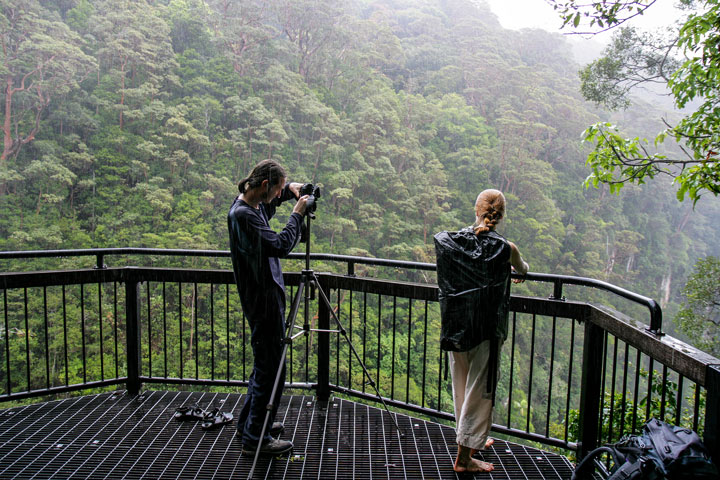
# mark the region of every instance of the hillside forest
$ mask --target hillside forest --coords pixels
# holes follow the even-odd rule
[[[589,125],[609,117],[650,137],[662,129],[663,103],[640,99],[628,110],[609,113],[582,99],[571,43],[564,37],[538,30],[505,31],[483,0],[1,0],[4,144],[0,164],[0,251],[108,247],[141,247],[228,250],[227,213],[241,179],[262,159],[275,158],[285,166],[291,181],[319,183],[323,190],[312,232],[312,251],[434,263],[433,233],[471,225],[475,198],[482,189],[499,188],[509,201],[500,232],[519,246],[532,271],[589,277],[606,281],[658,300],[663,305],[666,330],[673,332],[672,319],[681,302],[680,292],[697,259],[719,254],[720,206],[715,198],[703,198],[695,204],[677,202],[673,187],[661,178],[648,185],[628,185],[616,196],[605,187],[585,189],[587,147],[581,143],[581,133]],[[523,294],[548,291],[528,281],[514,291]],[[30,269],[34,262],[4,264],[5,269]],[[277,228],[291,211],[281,208]]]

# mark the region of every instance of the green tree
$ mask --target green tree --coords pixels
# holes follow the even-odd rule
[[[5,169],[5,161],[19,152],[22,146],[34,140],[41,128],[41,121],[48,108],[54,100],[78,87],[80,82],[96,64],[94,60],[82,51],[83,40],[55,15],[40,6],[37,0],[4,0],[0,5],[0,42],[2,42],[0,70],[4,85],[3,122],[3,149],[0,158],[0,167]]]
[[[145,117],[147,112],[141,107],[159,97],[164,85],[177,83],[177,78],[171,73],[176,64],[172,50],[169,34],[170,27],[158,15],[157,9],[151,9],[145,1],[120,2],[110,1],[101,3],[95,11],[95,16],[91,19],[94,26],[92,32],[99,42],[97,55],[103,69],[109,76],[110,83],[107,94],[112,100],[111,109],[117,112],[118,124],[121,130],[125,127],[126,115],[130,119],[139,119]]]
[[[705,193],[720,194],[720,138],[717,133],[720,125],[717,109],[720,102],[720,52],[717,47],[720,40],[720,28],[716,20],[720,14],[720,3],[716,0],[697,1],[683,0],[683,4],[698,7],[701,11],[690,14],[671,39],[638,34],[634,29],[624,28],[617,32],[601,58],[582,70],[583,92],[586,98],[611,108],[627,107],[629,90],[638,85],[661,81],[670,89],[676,106],[681,109],[694,100],[700,105],[673,125],[666,121],[667,127],[657,134],[652,143],[638,136],[629,139],[615,126],[607,122],[598,123],[588,128],[582,136],[595,147],[586,160],[593,173],[586,179],[586,185],[608,184],[614,193],[628,183],[642,184],[658,175],[670,175],[678,186],[677,197],[681,202],[687,196],[695,203]],[[583,20],[589,20],[589,26],[603,31],[622,24],[651,6],[655,0],[600,2],[585,6],[574,0],[564,1],[553,1],[565,24],[578,28]],[[669,153],[657,148],[670,137],[680,146],[679,153]]]
[[[720,345],[717,340],[720,333],[720,259],[710,256],[697,261],[682,293],[685,299],[683,307],[675,317],[675,322],[681,331],[689,337],[693,345],[716,356],[720,356]]]

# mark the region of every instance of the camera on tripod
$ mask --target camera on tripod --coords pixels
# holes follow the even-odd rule
[[[317,205],[316,200],[320,198],[321,194],[320,191],[320,187],[311,183],[305,183],[300,189],[300,196],[309,195],[306,204],[306,213],[310,218],[314,219],[315,217],[314,213],[316,209]]]

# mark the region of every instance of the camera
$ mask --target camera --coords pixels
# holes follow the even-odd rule
[[[314,213],[316,209],[317,205],[316,200],[320,198],[321,194],[320,191],[320,187],[311,183],[305,183],[300,189],[300,196],[309,195],[306,204],[306,214],[311,218],[315,219]]]

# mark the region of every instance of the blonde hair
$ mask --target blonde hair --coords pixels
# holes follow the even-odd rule
[[[501,191],[493,189],[488,189],[481,192],[478,196],[475,203],[476,222],[474,226],[474,231],[476,235],[490,231],[494,231],[497,224],[504,215],[505,211],[505,197]]]

